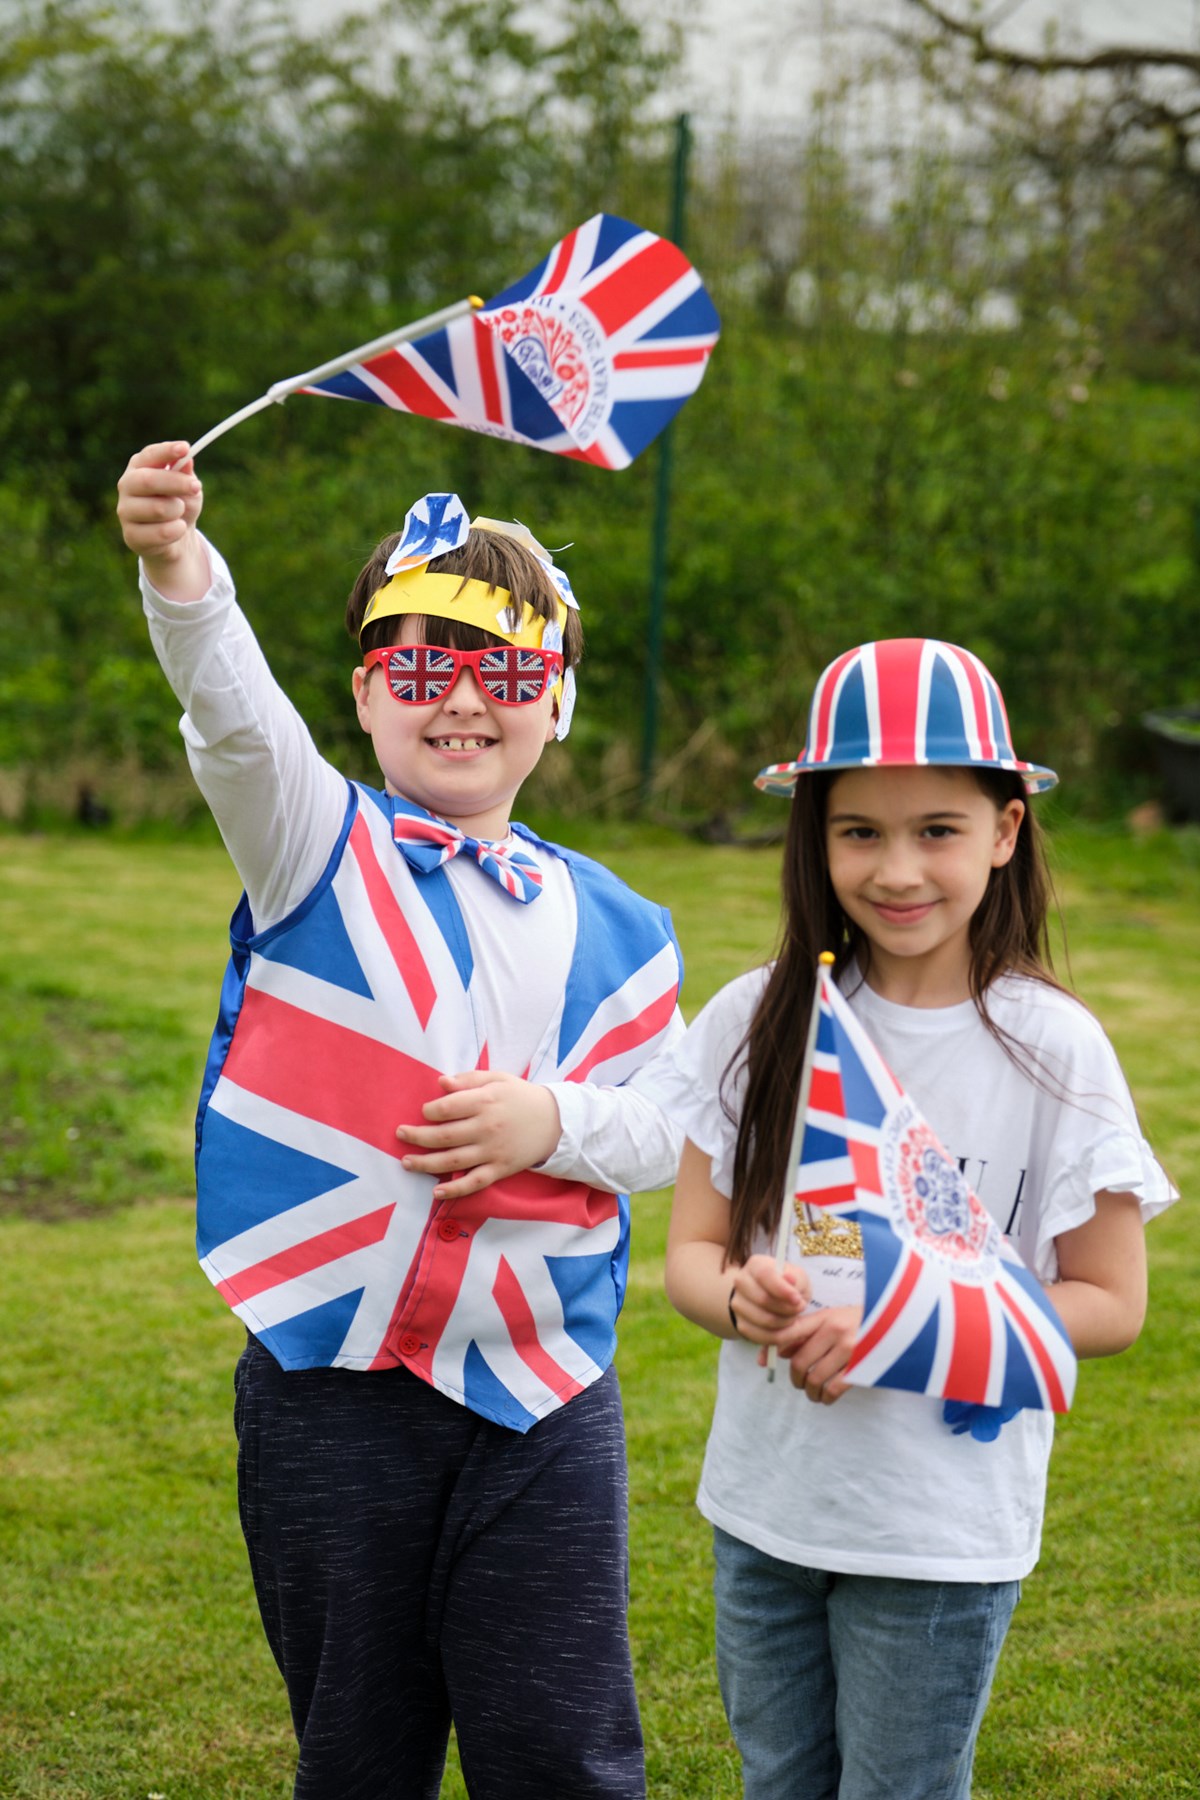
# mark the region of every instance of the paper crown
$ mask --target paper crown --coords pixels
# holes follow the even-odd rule
[[[854,648],[835,659],[819,677],[810,707],[805,745],[795,761],[769,765],[756,777],[756,786],[769,793],[791,796],[797,777],[806,772],[882,766],[953,766],[1000,769],[1020,774],[1029,793],[1054,787],[1058,778],[1054,771],[1016,758],[1001,690],[984,664],[972,652],[939,640],[912,638],[877,641]]]
[[[359,638],[370,624],[384,618],[415,614],[459,620],[515,645],[563,652],[567,609],[579,610],[569,580],[524,525],[481,518],[469,521],[461,500],[454,494],[427,494],[408,510],[399,540],[385,564],[386,582],[372,596],[364,612]],[[548,620],[527,603],[515,604],[510,591],[450,573],[430,573],[428,562],[461,547],[473,527],[510,537],[530,551],[541,562],[558,592],[557,618]],[[558,713],[555,736],[562,740],[568,733],[575,697],[574,670],[565,668],[552,687]]]

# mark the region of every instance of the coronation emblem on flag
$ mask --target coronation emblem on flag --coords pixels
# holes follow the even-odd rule
[[[888,1122],[887,1132],[892,1141],[881,1161],[896,1230],[912,1236],[926,1251],[954,1268],[957,1278],[980,1281],[994,1278],[998,1264],[1000,1235],[998,1227],[908,1097]]]
[[[583,450],[591,446],[606,416],[610,403],[611,365],[605,339],[595,323],[581,307],[566,305],[553,294],[538,297],[518,308],[508,307],[483,315],[520,369],[539,391]]]

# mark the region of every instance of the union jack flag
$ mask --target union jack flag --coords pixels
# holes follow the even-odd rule
[[[845,1376],[857,1385],[891,1387],[994,1407],[1068,1410],[1074,1390],[1076,1360],[1068,1335],[1051,1303],[876,1050],[823,965],[818,980],[819,1027],[796,1188],[797,1205],[827,1208],[828,1215],[860,1227],[865,1279],[864,1317]]]
[[[483,309],[305,388],[307,392],[376,403],[611,468],[624,468],[659,434],[699,384],[720,332],[719,318],[696,271],[676,245],[615,216],[600,213],[564,237],[537,267],[487,302]]]
[[[487,1417],[522,1431],[598,1377],[612,1358],[627,1255],[627,1199],[527,1171],[460,1201],[433,1203],[431,1177],[404,1170],[395,1128],[439,1094],[439,1072],[489,1066],[469,940],[445,870],[416,877],[394,845],[392,804],[387,796],[358,788],[328,877],[292,919],[253,937],[244,911],[234,917],[234,946],[197,1121],[198,1249],[204,1271],[236,1313],[286,1368],[334,1365],[369,1371],[404,1364],[425,1381]],[[679,956],[659,913],[584,859],[571,859],[578,907],[577,950],[563,997],[528,1071],[529,1079],[621,1083],[650,1055],[674,1016]]]

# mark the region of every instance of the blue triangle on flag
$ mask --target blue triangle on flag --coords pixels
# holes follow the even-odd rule
[[[364,1289],[360,1288],[318,1305],[270,1327],[256,1329],[254,1334],[285,1369],[330,1365],[341,1349],[358,1308]]]
[[[900,1239],[884,1221],[874,1214],[858,1211],[847,1216],[853,1218],[861,1227],[864,1258],[864,1315],[870,1317],[890,1281],[904,1248]]]
[[[639,336],[639,342],[652,343],[657,338],[670,340],[677,337],[700,336],[719,331],[720,321],[716,309],[704,288],[700,286],[670,313]]]
[[[846,1138],[839,1134],[834,1134],[815,1126],[809,1121],[805,1125],[801,1151],[801,1165],[845,1158],[849,1152]]]
[[[938,1341],[938,1316],[935,1308],[913,1341],[889,1367],[883,1385],[889,1387],[924,1393],[928,1388]]]
[[[204,1115],[202,1130],[204,1149],[204,1180],[197,1219],[197,1250],[201,1259],[230,1238],[355,1179],[354,1173],[282,1144],[234,1121],[209,1106]]]
[[[887,1109],[870,1075],[862,1063],[853,1044],[833,1018],[835,1046],[839,1063],[845,1116],[849,1119],[870,1127],[879,1127],[886,1116]]]
[[[640,227],[616,215],[604,213],[600,215],[601,221],[593,263],[593,267],[599,267],[631,238],[641,234]]]
[[[458,393],[458,385],[455,376],[448,332],[443,328],[414,341],[413,347],[434,370],[451,393]]]
[[[564,1315],[571,1320],[569,1335],[599,1367],[604,1367],[611,1358],[615,1341],[612,1319],[612,1253],[606,1252],[568,1257],[547,1256],[545,1260],[548,1271],[563,1304]],[[595,1297],[595,1304],[589,1308],[586,1302],[590,1291]]]
[[[1042,1409],[1045,1401],[1029,1363],[1028,1355],[1009,1321],[1004,1319],[1006,1348],[1005,1371],[1001,1399],[1001,1405]]]
[[[348,934],[333,890],[326,886],[309,914],[320,919],[320,932],[285,932],[276,939],[268,937],[254,947],[264,959],[297,969],[368,999],[374,996]],[[319,944],[319,955],[314,954]]]
[[[536,1423],[536,1418],[515,1398],[494,1373],[476,1344],[472,1339],[464,1358],[464,1400],[470,1410],[498,1423],[523,1432]]]

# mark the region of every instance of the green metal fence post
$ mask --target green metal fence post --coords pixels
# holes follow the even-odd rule
[[[646,666],[641,765],[640,802],[643,809],[649,800],[656,752],[659,671],[665,603],[666,567],[674,424],[668,426],[660,439],[653,534],[649,604],[646,643]],[[681,249],[683,245],[686,205],[687,166],[690,148],[690,119],[686,113],[677,117],[670,237]]]

